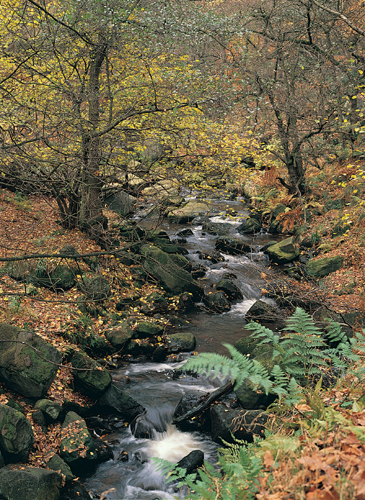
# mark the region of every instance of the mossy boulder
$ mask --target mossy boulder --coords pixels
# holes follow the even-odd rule
[[[26,467],[20,466],[16,468],[12,467],[5,467],[0,470],[0,498],[3,500],[58,500],[60,497],[60,490],[62,486],[62,477],[60,473],[42,468]]]
[[[339,270],[342,266],[343,262],[343,257],[339,256],[335,256],[331,257],[325,257],[320,259],[314,260],[312,259],[306,263],[306,271],[309,276],[315,278],[319,278],[324,277],[335,271]]]
[[[243,295],[237,285],[230,280],[222,278],[216,285],[216,289],[219,291],[223,291],[228,298],[228,299],[233,300],[241,300],[243,299]]]
[[[223,291],[214,291],[210,292],[203,297],[203,302],[208,311],[212,313],[216,313],[220,314],[229,311],[231,308],[231,304]]]
[[[167,339],[168,343],[168,350],[171,352],[189,352],[194,350],[196,345],[196,341],[195,337],[192,333],[188,332],[178,332],[180,333],[172,334],[168,335]]]
[[[272,261],[278,264],[282,265],[291,262],[297,258],[300,253],[298,245],[294,242],[294,237],[290,237],[283,240],[267,248],[266,251]]]
[[[122,349],[128,342],[131,339],[135,336],[135,331],[131,327],[131,321],[126,319],[119,322],[116,326],[112,327],[105,331],[105,335],[107,339],[112,345],[118,351]]]
[[[62,409],[60,404],[57,403],[57,402],[46,399],[42,399],[37,401],[34,407],[37,410],[41,410],[45,418],[47,423],[52,423],[56,421],[59,417]]]
[[[138,322],[135,328],[138,338],[142,338],[151,337],[155,335],[159,335],[163,333],[164,329],[164,327],[158,324],[152,322],[142,321],[143,322]]]
[[[62,424],[60,455],[63,460],[69,465],[73,473],[77,475],[81,472],[87,470],[96,466],[98,457],[94,441],[91,436],[87,428],[86,423],[77,413],[71,411],[67,413],[63,425]]]
[[[29,331],[23,330],[17,327],[2,323],[0,326],[0,337],[2,341],[0,344],[0,377],[7,385],[11,389],[27,397],[41,398],[45,396],[55,377],[58,369],[57,364],[61,364],[62,356],[52,345],[47,343],[34,333]]]
[[[259,221],[255,218],[250,217],[245,220],[237,227],[237,231],[242,234],[251,234],[259,232],[261,229],[261,225]]]
[[[249,355],[253,352],[257,345],[261,340],[262,339],[254,339],[250,334],[249,336],[243,337],[237,341],[234,345],[234,346],[240,353],[245,355]]]
[[[176,263],[169,255],[158,248],[150,245],[143,245],[141,248],[141,253],[144,257],[144,267],[145,271],[158,280],[165,289],[173,294],[179,294],[185,292],[191,292],[195,300],[199,300],[203,294],[202,286],[192,278],[191,274]]]
[[[73,372],[75,383],[75,387],[84,394],[92,398],[98,398],[107,390],[111,383],[111,374],[95,361],[85,354],[81,352],[76,352],[71,359],[72,368],[76,368]]]
[[[26,462],[29,456],[30,451],[34,442],[34,436],[31,424],[23,414],[6,405],[0,404],[0,451],[6,463],[12,463],[20,461]]]
[[[252,410],[257,409],[265,409],[276,399],[276,395],[270,394],[266,395],[262,390],[255,390],[254,384],[248,378],[243,381],[242,385],[234,390],[237,397],[238,401],[243,408]]]
[[[59,455],[55,454],[48,460],[47,464],[47,468],[56,471],[65,476],[66,482],[72,481],[75,477],[70,468],[66,463]]]
[[[213,235],[224,236],[228,236],[230,233],[232,229],[232,225],[229,223],[221,223],[207,222],[202,225],[202,230],[207,232],[208,233]]]
[[[206,202],[194,200],[188,202],[184,205],[174,210],[169,212],[167,216],[170,221],[176,223],[180,224],[184,224],[192,221],[195,217],[203,215],[208,215],[211,211],[211,206]]]

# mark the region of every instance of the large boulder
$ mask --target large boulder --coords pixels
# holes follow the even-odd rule
[[[146,411],[144,407],[131,397],[124,393],[122,388],[117,383],[113,383],[98,401],[98,407],[101,409],[102,413],[116,413],[128,421],[132,421],[132,420]]]
[[[205,306],[209,312],[214,313],[220,314],[228,311],[231,309],[231,305],[224,292],[222,291],[213,291],[206,294],[203,298],[203,302]]]
[[[60,497],[60,490],[62,486],[62,477],[60,473],[42,468],[37,468],[20,466],[16,468],[12,467],[5,467],[0,470],[0,498],[3,500],[58,500]]]
[[[236,229],[239,233],[244,234],[251,234],[259,232],[261,229],[261,225],[259,221],[255,218],[250,217],[243,221]]]
[[[300,255],[299,246],[294,242],[294,237],[290,237],[283,240],[269,247],[268,247],[266,251],[272,261],[278,264],[282,265],[290,262],[296,259]]]
[[[207,232],[208,233],[213,235],[224,236],[228,236],[230,233],[232,229],[232,224],[228,223],[223,223],[205,222],[207,223],[203,223],[202,230]]]
[[[196,341],[195,337],[192,333],[188,332],[178,332],[180,333],[171,334],[167,336],[168,346],[168,350],[171,352],[189,352],[194,350],[196,345]]]
[[[120,190],[120,186],[118,184],[114,185],[112,184],[103,187],[104,201],[108,208],[122,216],[125,216],[133,213],[137,198],[134,197],[122,190]]]
[[[74,354],[71,359],[72,368],[76,368],[73,372],[75,384],[75,387],[84,394],[92,398],[98,398],[107,390],[111,383],[112,379],[110,373],[95,361],[85,354],[79,351]]]
[[[187,203],[183,206],[176,209],[168,213],[167,217],[172,222],[180,224],[184,224],[192,221],[195,217],[203,215],[208,215],[211,211],[211,206],[207,202],[192,200]]]
[[[306,271],[308,275],[314,278],[319,278],[324,277],[331,273],[336,271],[342,267],[343,261],[343,257],[339,256],[335,256],[331,257],[326,257],[316,260],[311,259],[311,260],[307,262],[306,267]]]
[[[265,321],[269,322],[277,318],[278,314],[278,310],[273,306],[261,300],[257,300],[249,309],[246,314],[246,320],[258,320]]]
[[[30,451],[34,442],[34,436],[31,424],[27,418],[20,412],[6,405],[0,404],[0,450],[6,464],[20,461],[24,462],[28,459]]]
[[[230,301],[231,300],[241,300],[243,299],[243,295],[237,285],[230,280],[222,278],[216,285],[216,289],[219,291],[223,291]]]
[[[112,327],[105,331],[105,335],[107,339],[112,345],[116,350],[120,350],[127,344],[130,339],[134,338],[135,334],[134,330],[132,330],[131,325],[131,321],[127,320],[122,320],[118,325]]]
[[[73,473],[77,475],[84,472],[91,470],[98,464],[98,456],[95,444],[87,428],[85,421],[77,414],[71,411],[66,415],[61,432],[61,439],[60,456],[70,467]]]
[[[20,329],[20,328],[6,324],[0,324],[0,371],[0,377],[7,385],[11,389],[27,397],[41,398],[45,396],[55,377],[58,369],[57,365],[61,363],[62,357],[56,348],[42,340],[39,336],[32,332]]]
[[[222,404],[218,404],[210,409],[212,430],[212,436],[213,440],[222,443],[221,439],[232,443],[232,435],[237,439],[252,442],[255,435],[262,437],[264,436],[265,425],[269,417],[265,412],[258,410],[231,409]]]
[[[47,468],[60,473],[64,475],[65,477],[66,482],[72,481],[75,477],[70,468],[66,463],[66,462],[59,457],[59,455],[55,454],[48,460],[47,464]]]
[[[203,294],[202,287],[192,278],[191,274],[176,263],[171,256],[158,248],[151,245],[143,245],[141,248],[141,254],[145,257],[144,266],[145,271],[158,280],[165,289],[173,294],[177,295],[184,292],[188,292],[192,293],[194,300],[199,300]]]
[[[204,453],[200,450],[194,450],[180,460],[175,466],[186,470],[187,475],[192,473],[198,469],[196,468],[202,467],[204,462]]]

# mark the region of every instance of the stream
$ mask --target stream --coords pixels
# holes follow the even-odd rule
[[[176,463],[192,451],[197,449],[203,451],[205,460],[214,464],[217,460],[217,444],[206,435],[180,431],[171,424],[175,408],[184,394],[202,395],[215,389],[223,383],[217,379],[211,380],[204,377],[176,376],[174,370],[183,366],[185,360],[174,363],[130,363],[112,373],[116,384],[123,384],[123,391],[135,399],[148,410],[141,420],[152,430],[152,439],[136,438],[129,427],[124,426],[104,439],[114,448],[114,459],[100,465],[94,475],[84,481],[85,487],[97,498],[104,492],[105,500],[171,500],[184,495],[173,486],[165,485],[165,478],[151,459],[156,457]],[[189,253],[186,257],[210,268],[200,283],[209,287],[218,282],[224,274],[230,273],[236,277],[234,281],[242,292],[244,299],[232,303],[231,310],[222,314],[212,314],[198,308],[183,317],[190,323],[189,330],[197,338],[197,352],[217,352],[223,354],[228,354],[221,343],[234,343],[249,332],[244,329],[246,313],[258,298],[274,305],[272,300],[260,296],[264,282],[261,275],[267,264],[266,256],[259,249],[274,237],[268,234],[242,235],[237,233],[236,228],[248,214],[243,201],[212,200],[211,205],[216,213],[209,218],[209,222],[222,223],[229,223],[229,236],[237,237],[253,246],[253,252],[249,255],[224,255],[225,261],[214,264],[200,260],[198,252],[213,252],[216,237],[203,231],[199,219],[197,224],[175,225],[165,220],[158,226],[167,232],[172,240],[177,238],[180,231],[185,228],[190,228],[193,234],[186,236],[185,247]],[[151,228],[156,222],[152,220],[138,222]],[[126,376],[129,382],[125,385]]]

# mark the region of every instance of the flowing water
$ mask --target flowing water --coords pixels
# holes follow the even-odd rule
[[[174,411],[184,393],[201,395],[214,390],[221,382],[200,377],[183,376],[176,379],[173,369],[181,367],[181,363],[170,364],[142,363],[127,365],[114,373],[115,383],[123,383],[128,375],[129,384],[123,384],[123,390],[146,408],[146,414],[138,418],[138,425],[151,429],[152,439],[136,438],[128,425],[106,439],[114,446],[115,460],[111,460],[101,465],[93,476],[85,481],[85,487],[98,495],[109,490],[105,495],[106,500],[141,500],[174,499],[179,493],[171,486],[166,486],[164,477],[151,458],[156,457],[176,463],[193,450],[202,450],[207,461],[215,464],[217,457],[217,445],[208,436],[197,433],[181,432],[171,423]],[[204,232],[201,225],[173,225],[164,221],[158,227],[167,231],[172,239],[185,227],[192,229],[193,234],[187,237],[185,246],[189,253],[188,258],[204,265],[209,264],[209,269],[205,277],[200,281],[207,287],[214,285],[226,273],[236,276],[235,280],[245,299],[233,303],[230,311],[222,314],[212,314],[198,309],[185,317],[190,322],[189,329],[197,338],[197,351],[228,353],[222,346],[223,342],[233,344],[249,332],[244,329],[246,312],[257,299],[273,302],[260,296],[264,282],[261,276],[266,264],[266,256],[260,252],[260,247],[273,238],[268,235],[243,236],[236,233],[236,228],[248,214],[243,201],[212,201],[212,207],[218,212],[210,218],[210,222],[230,223],[230,236],[238,237],[253,246],[253,252],[248,255],[231,256],[224,255],[226,261],[215,264],[200,260],[197,251],[213,252],[216,237]],[[156,221],[143,221],[150,228]],[[234,217],[227,216],[233,209],[236,213]]]

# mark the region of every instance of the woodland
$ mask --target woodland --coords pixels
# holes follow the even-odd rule
[[[86,408],[110,385],[110,374],[125,357],[125,343],[146,326],[153,332],[154,358],[168,351],[170,321],[156,313],[180,316],[204,295],[203,286],[184,274],[185,289],[161,282],[170,259],[155,271],[159,248],[179,259],[179,251],[161,231],[161,220],[184,210],[184,193],[194,193],[198,200],[243,198],[259,228],[282,240],[290,239],[290,267],[273,258],[262,276],[262,295],[274,298],[282,309],[276,320],[288,320],[281,336],[257,323],[250,326],[255,340],[271,346],[270,370],[250,360],[250,353],[228,345],[230,357],[192,356],[187,368],[208,374],[215,369],[231,377],[235,390],[248,379],[258,394],[274,395],[263,437],[223,443],[219,468],[206,464],[193,476],[176,467],[170,478],[180,482],[185,498],[279,500],[365,500],[365,388],[364,384],[365,282],[365,6],[356,0],[0,0],[0,18],[0,407],[11,406],[30,423],[33,434],[26,454],[8,451],[6,439],[0,436],[0,450],[5,460],[0,468],[0,498],[13,499],[14,492],[3,492],[2,470],[46,469],[51,458],[60,453],[72,455],[67,428],[58,418],[39,423],[40,406],[9,382],[8,349],[29,348],[30,339],[20,335],[11,345],[9,332],[31,332],[58,352],[52,363],[58,370],[40,396],[58,405]],[[93,498],[76,485],[84,470],[75,466],[71,482],[66,478],[53,498]],[[158,216],[153,228],[145,232],[130,219],[147,199]],[[76,370],[106,377],[105,388],[91,390]],[[328,272],[310,273],[308,263],[331,259],[337,266]],[[314,318],[320,303],[328,313],[319,328]],[[126,320],[132,325],[123,341],[115,340]],[[24,364],[45,350],[35,343]],[[129,355],[147,344],[141,333]],[[85,459],[87,446],[79,443],[77,460]],[[110,200],[122,199],[122,209],[114,210]],[[347,336],[340,332],[333,320],[345,327]],[[0,408],[1,436],[5,419]],[[286,350],[297,360],[294,364],[285,354]]]

